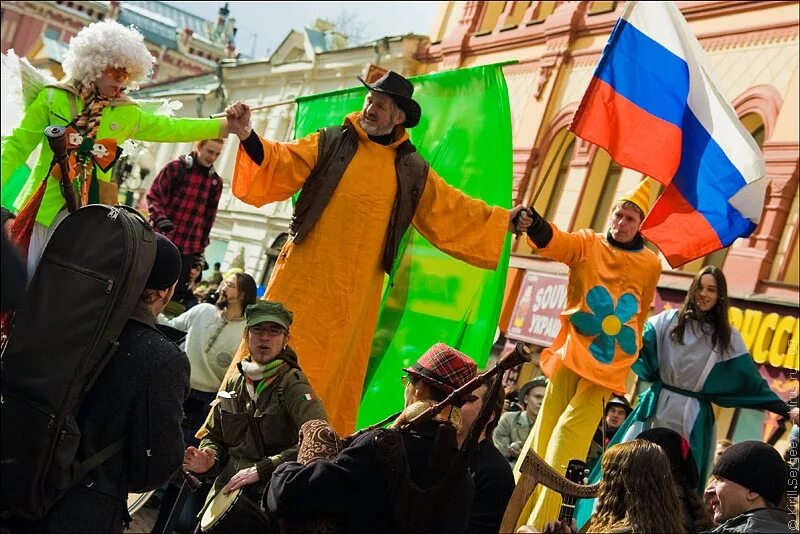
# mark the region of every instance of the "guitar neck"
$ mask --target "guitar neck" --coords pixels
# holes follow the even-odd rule
[[[562,503],[558,517],[558,521],[565,520],[568,522],[572,520],[573,518],[575,506],[575,500],[573,497],[563,496],[562,499]]]
[[[569,463],[566,469],[565,478],[578,484],[585,483],[584,478],[584,474],[588,474],[585,463],[581,460],[573,459]],[[576,500],[576,498],[568,495],[562,495],[562,503],[558,517],[558,521],[565,520],[569,523],[573,518]]]

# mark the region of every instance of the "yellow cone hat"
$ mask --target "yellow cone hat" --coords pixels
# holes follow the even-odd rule
[[[653,181],[650,177],[645,177],[635,188],[622,195],[617,201],[627,201],[631,202],[640,208],[646,217],[648,215],[651,205],[651,188]]]

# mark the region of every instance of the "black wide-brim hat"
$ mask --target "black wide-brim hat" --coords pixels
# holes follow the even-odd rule
[[[375,83],[371,84],[363,80],[360,76],[355,76],[359,81],[370,90],[386,94],[392,97],[399,107],[405,112],[406,119],[402,126],[410,129],[419,123],[421,116],[421,106],[412,98],[414,90],[413,84],[404,77],[393,71],[389,71],[379,79]]]

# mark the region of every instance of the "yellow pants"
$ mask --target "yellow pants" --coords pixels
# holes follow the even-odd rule
[[[597,385],[583,378],[562,365],[558,367],[549,382],[542,405],[534,426],[527,439],[519,458],[523,459],[530,447],[551,466],[562,473],[566,471],[567,462],[572,459],[585,460],[594,434],[603,415],[604,403],[612,394],[611,390]],[[560,494],[539,485],[523,509],[517,528],[523,524],[531,525],[540,531],[548,521],[556,520],[560,511],[561,499]],[[518,472],[520,460],[514,470]]]

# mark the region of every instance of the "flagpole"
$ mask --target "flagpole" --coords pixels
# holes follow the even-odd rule
[[[291,99],[272,103],[259,105],[250,107],[250,112],[258,111],[275,107],[297,103],[295,99]],[[210,118],[221,118],[226,116],[226,112],[221,112],[210,115]]]
[[[544,173],[541,181],[538,185],[536,190],[529,204],[529,208],[533,209],[536,201],[544,186],[555,162],[558,158],[556,157],[560,154],[563,147],[570,132],[568,130],[562,138],[560,143],[557,149],[554,153],[547,168]]]

